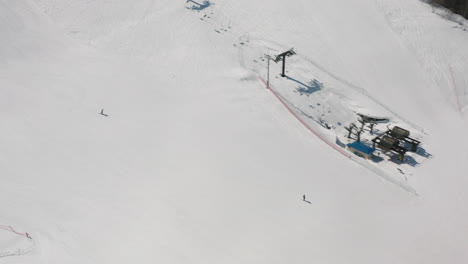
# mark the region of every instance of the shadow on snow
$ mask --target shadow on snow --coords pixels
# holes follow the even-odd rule
[[[287,79],[297,83],[301,86],[295,90],[301,94],[299,95],[304,95],[304,94],[308,96],[315,92],[320,91],[323,87],[323,83],[321,83],[317,80],[316,79],[312,80],[307,84],[300,81],[296,79],[286,76]]]
[[[213,4],[208,1],[203,1],[203,3],[199,3],[193,0],[187,0],[187,3],[190,2],[194,3],[196,5],[192,5],[192,7],[188,7],[188,9],[198,11],[204,10]]]

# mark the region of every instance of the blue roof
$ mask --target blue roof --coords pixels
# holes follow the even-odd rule
[[[372,154],[375,150],[375,149],[360,142],[356,141],[354,142],[346,145],[349,147],[351,147],[363,153],[371,155],[369,154]]]

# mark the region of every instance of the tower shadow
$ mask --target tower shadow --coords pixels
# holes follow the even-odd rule
[[[205,9],[212,5],[213,4],[209,2],[211,1],[204,1],[201,3],[199,3],[193,0],[187,0],[187,3],[190,2],[194,3],[196,5],[191,5],[193,6],[188,8],[188,9],[198,11],[204,10]]]
[[[287,79],[297,83],[301,86],[295,90],[298,92],[302,95],[304,95],[304,94],[308,96],[315,92],[319,91],[323,88],[323,84],[318,81],[319,80],[314,79],[309,82],[309,84],[307,84],[291,77],[287,76],[286,77]]]

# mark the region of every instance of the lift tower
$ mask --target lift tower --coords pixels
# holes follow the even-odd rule
[[[296,54],[293,49],[292,47],[291,49],[276,56],[274,60],[275,63],[279,63],[277,62],[282,61],[282,72],[281,76],[284,77],[286,77],[285,73],[285,69],[286,57],[289,57]]]

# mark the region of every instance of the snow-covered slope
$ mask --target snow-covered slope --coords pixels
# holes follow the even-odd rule
[[[0,225],[11,225],[18,234],[0,228],[0,263],[411,263],[463,263],[467,261],[468,212],[464,205],[468,197],[465,189],[468,153],[466,105],[468,33],[452,22],[445,20],[420,1],[362,0],[214,1],[203,6],[181,0],[103,1],[53,0],[0,1],[0,115],[3,120],[0,131],[0,173],[1,177],[0,200],[4,202]],[[336,113],[344,106],[377,106],[366,110],[382,110],[423,136],[425,150],[433,156],[410,171],[405,180],[419,195],[412,194],[342,155],[311,133],[286,110],[258,79],[266,76],[266,62],[258,57],[278,49],[293,47],[297,52],[288,69],[301,82],[315,79],[333,92],[340,91],[344,101],[328,100]],[[271,82],[280,92],[295,88],[297,83],[279,78],[280,65],[271,64]],[[293,105],[302,106],[320,100],[312,94],[299,100],[289,97]],[[303,193],[311,203],[302,202]],[[33,239],[22,236],[26,231]]]

